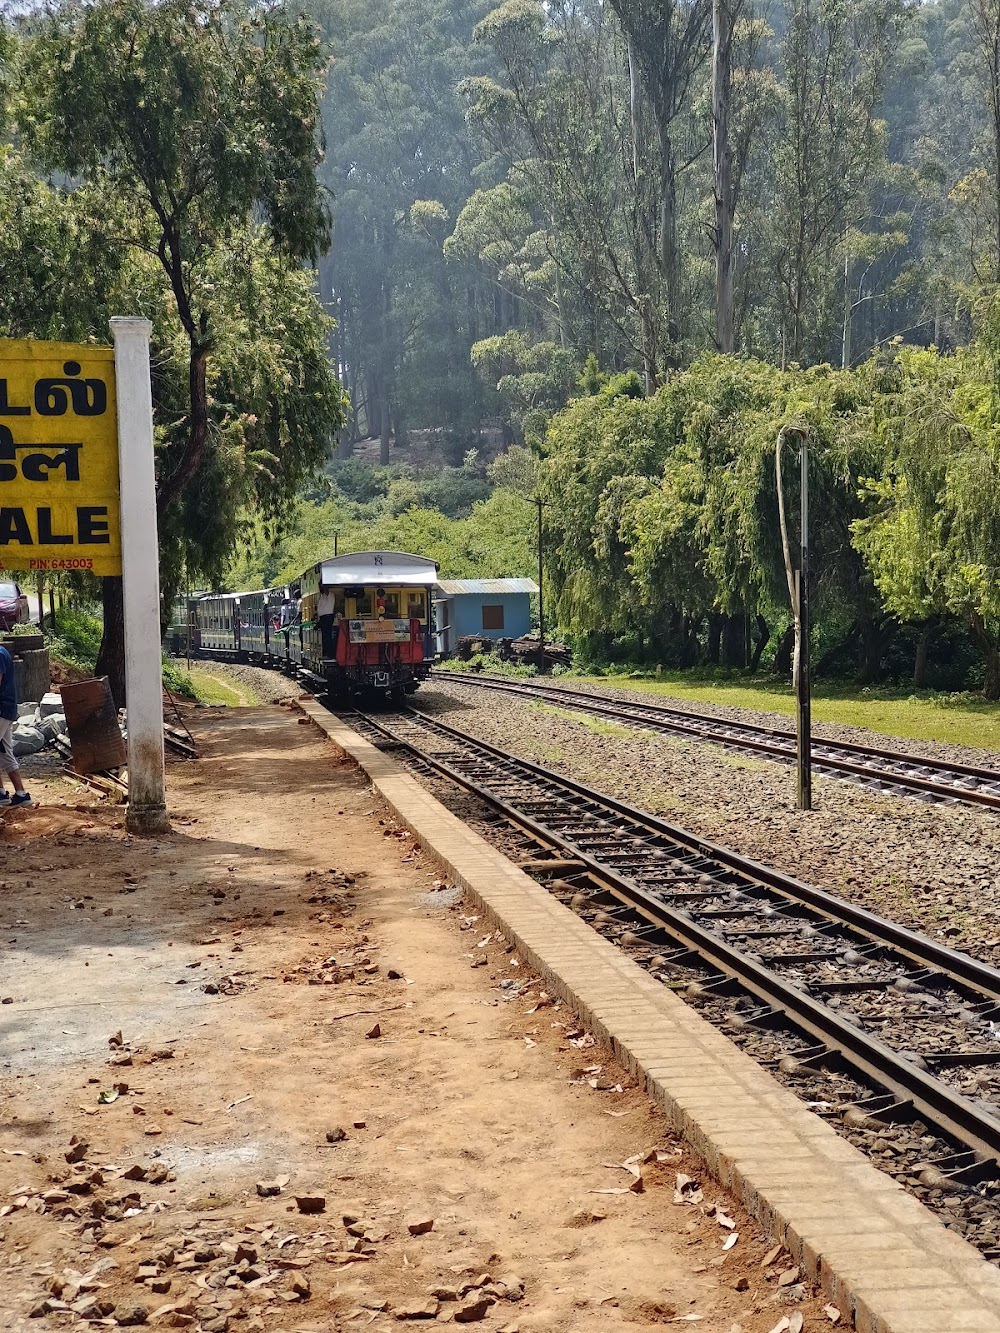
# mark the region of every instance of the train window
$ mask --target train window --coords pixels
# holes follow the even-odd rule
[[[355,617],[371,616],[372,612],[372,596],[370,590],[366,589],[358,594],[355,599]]]
[[[408,596],[407,613],[409,618],[414,618],[423,619],[424,615],[424,595],[422,591],[409,591]]]
[[[504,605],[482,605],[482,630],[504,630]]]
[[[387,592],[384,597],[385,615],[390,618],[396,619],[399,614],[399,595],[395,592]]]

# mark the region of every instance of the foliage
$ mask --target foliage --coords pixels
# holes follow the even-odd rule
[[[61,660],[89,674],[94,673],[103,631],[102,620],[93,610],[78,606],[63,606],[57,617],[58,632],[46,634],[46,644],[52,658]]]
[[[281,537],[271,540],[261,528],[246,540],[225,574],[225,584],[238,588],[263,587],[295,578],[312,564],[333,554],[335,543],[339,553],[380,548],[415,552],[438,561],[442,577],[478,577],[529,576],[536,570],[535,506],[520,493],[499,487],[480,500],[485,483],[460,468],[428,481],[395,474],[393,469],[371,469],[366,480],[363,465],[354,460],[348,469],[338,463],[332,472],[352,488],[348,494],[334,482],[334,493],[322,503],[298,502]]]
[[[440,671],[479,672],[515,679],[526,679],[538,676],[537,668],[534,664],[514,662],[500,658],[494,653],[474,653],[467,661],[456,658],[442,661],[435,669]]]
[[[299,265],[326,245],[329,215],[315,176],[319,158],[317,97],[325,61],[313,25],[274,8],[229,0],[100,0],[84,8],[67,2],[28,24],[22,45],[23,89],[16,110],[21,133],[40,163],[82,185],[53,209],[54,225],[84,215],[87,234],[123,271],[131,308],[154,319],[158,429],[157,501],[167,552],[163,580],[169,596],[185,559],[191,573],[213,572],[232,545],[241,504],[250,499],[267,513],[277,511],[321,460],[342,416],[342,402],[325,356],[329,329]]]

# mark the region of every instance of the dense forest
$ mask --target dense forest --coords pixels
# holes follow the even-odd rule
[[[810,440],[816,557],[813,594],[819,670],[1000,694],[1000,403],[1000,0],[683,0],[309,0],[305,6],[249,0],[67,0],[0,12],[0,334],[106,340],[106,316],[128,308],[153,319],[163,586],[168,595],[185,580],[250,585],[289,575],[331,549],[386,544],[428,552],[452,575],[529,573],[534,566],[533,499],[544,499],[546,564],[562,629],[586,657],[787,671],[790,649],[788,598],[777,526],[775,441],[802,430]],[[104,581],[106,623],[116,620],[114,581]]]
[[[402,441],[413,428],[443,426],[468,447],[484,422],[498,422],[511,439],[540,431],[545,413],[563,405],[589,352],[606,372],[637,368],[648,392],[704,350],[745,353],[775,364],[856,366],[892,338],[948,350],[969,341],[979,290],[997,281],[1000,88],[996,57],[997,5],[985,0],[909,5],[893,0],[693,0],[556,0],[406,0],[317,0],[315,12],[334,56],[323,106],[328,149],[320,173],[335,195],[333,243],[320,268],[323,298],[338,321],[333,350],[352,404],[343,450],[365,435]]]

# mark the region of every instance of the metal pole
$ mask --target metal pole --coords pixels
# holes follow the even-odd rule
[[[48,595],[50,614],[50,631],[56,634],[57,628],[55,600],[55,590],[54,583],[50,580],[48,591]]]
[[[538,575],[539,597],[539,672],[544,673],[545,628],[544,615],[543,586],[543,500],[539,496],[536,501],[538,513],[537,534]]]
[[[165,782],[159,580],[149,343],[152,324],[147,319],[114,317],[109,321],[114,342],[118,435],[128,730],[129,799],[126,814],[126,831],[136,834],[154,834],[170,831],[165,802]]]
[[[43,630],[44,624],[44,576],[39,572],[36,582],[36,592],[38,604],[38,619],[39,631]]]
[[[334,557],[338,556],[338,551],[339,531],[334,531]]]
[[[807,435],[803,432],[800,437],[801,542],[798,584],[799,630],[797,691],[797,731],[798,809],[807,811],[812,809],[811,766],[811,698],[809,594],[808,589],[809,555],[808,527],[809,521],[808,490],[808,450]]]

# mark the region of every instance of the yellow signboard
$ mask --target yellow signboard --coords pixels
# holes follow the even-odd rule
[[[108,347],[0,339],[0,567],[38,571],[84,570],[100,575],[120,575],[119,473],[113,348]]]

